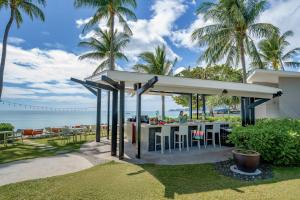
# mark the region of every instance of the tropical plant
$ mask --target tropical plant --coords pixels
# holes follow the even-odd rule
[[[229,136],[229,141],[233,143],[238,148],[247,149],[251,149],[256,151],[260,153],[264,161],[277,165],[300,165],[300,121],[295,119],[264,119],[262,120],[257,120],[256,125],[249,126],[243,127],[244,126],[234,127],[232,132]]]
[[[258,45],[260,52],[259,52],[263,62],[263,68],[267,68],[270,67],[274,69],[275,70],[279,70],[280,68],[285,71],[285,66],[290,67],[300,67],[300,62],[296,62],[291,60],[297,55],[300,54],[300,47],[292,49],[286,53],[284,53],[286,48],[291,44],[287,41],[287,37],[293,36],[293,32],[291,31],[287,31],[281,35],[277,33],[275,33],[269,38],[260,41]],[[256,68],[260,66],[256,63],[252,63],[252,67]]]
[[[241,62],[243,73],[243,82],[246,83],[247,73],[245,56],[249,55],[253,62],[255,62],[261,65],[261,60],[253,39],[251,38],[259,38],[268,37],[278,30],[277,28],[270,24],[266,23],[256,23],[257,19],[264,10],[267,2],[263,0],[218,0],[218,3],[206,2],[202,3],[200,7],[197,10],[197,14],[204,14],[204,19],[213,21],[213,24],[198,28],[192,33],[192,40],[197,41],[200,46],[207,46],[207,48],[198,60],[204,60],[210,65],[221,61],[226,57],[226,65],[236,65]]]
[[[136,20],[136,17],[134,13],[130,8],[135,8],[137,5],[135,0],[75,0],[75,7],[79,7],[86,6],[96,8],[96,12],[91,19],[85,26],[83,30],[84,31],[87,29],[92,27],[97,24],[103,19],[107,19],[107,26],[109,27],[109,31],[111,40],[110,48],[110,70],[115,70],[115,56],[114,58],[115,53],[113,53],[114,44],[115,21],[115,17],[117,17],[119,22],[123,26],[125,33],[131,35],[132,33],[126,20],[127,19],[131,19]]]
[[[110,55],[111,47],[110,49],[111,41],[111,34],[106,30],[97,29],[96,31],[96,35],[89,39],[85,41],[80,42],[79,45],[91,49],[91,50],[92,51],[85,53],[78,58],[81,59],[91,59],[102,60],[102,61],[94,72],[94,75],[106,68],[110,69]],[[118,59],[123,59],[127,61],[128,60],[127,58],[122,52],[123,49],[129,41],[129,37],[127,34],[123,33],[118,33],[116,30],[113,37],[114,37],[115,42],[114,40],[113,46],[114,44],[113,53],[115,58]]]
[[[45,20],[45,17],[42,11],[39,6],[43,6],[43,8],[46,4],[46,0],[0,0],[0,9],[4,8],[10,10],[10,15],[9,20],[5,28],[2,45],[2,52],[0,68],[0,99],[1,99],[3,87],[4,70],[5,66],[6,57],[7,51],[7,43],[9,32],[14,21],[19,29],[23,21],[23,18],[22,13],[23,13],[27,14],[30,18],[32,21],[35,17],[43,21]]]
[[[132,68],[136,71],[152,74],[161,75],[172,75],[173,71],[173,69],[177,61],[177,57],[172,61],[167,59],[166,47],[164,46],[159,46],[155,48],[155,53],[151,52],[144,52],[139,55],[139,58],[144,62],[140,64],[137,64]],[[165,119],[165,96],[163,95],[161,96],[162,102],[162,118]]]

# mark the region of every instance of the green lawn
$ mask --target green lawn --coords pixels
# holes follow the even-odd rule
[[[127,164],[107,163],[109,164],[100,165],[93,168],[72,174],[33,181],[29,181],[0,187],[0,199],[77,199],[96,199],[115,200],[120,199],[124,200],[129,199],[210,199],[226,199],[230,200],[235,199],[281,199],[299,199],[300,195],[300,168],[274,168],[274,175],[275,177],[271,180],[252,182],[243,182],[219,175],[210,164],[195,165],[173,166],[139,165]]]
[[[24,140],[24,144],[21,142],[17,142],[13,144],[9,144],[7,148],[2,145],[0,145],[0,164],[14,161],[35,158],[40,157],[58,155],[56,154],[63,153],[72,152],[78,150],[82,144],[88,141],[92,141],[95,140],[95,135],[90,135],[87,137],[87,141],[83,140],[86,138],[82,137],[82,141],[79,141],[79,136],[78,138],[78,142],[64,143],[57,137],[51,138],[38,139],[34,139]],[[48,146],[49,147],[54,147],[49,149],[41,147],[35,144],[43,144]]]

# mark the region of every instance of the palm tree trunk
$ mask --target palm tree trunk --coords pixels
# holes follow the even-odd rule
[[[281,67],[284,72],[285,70],[284,65],[281,59],[280,58]]]
[[[110,46],[110,70],[115,70],[115,66],[114,51],[114,28],[115,18],[115,14],[113,10],[111,13],[111,15],[110,32],[110,39],[111,37]],[[113,1],[111,2],[112,6],[114,4],[113,0],[110,1]]]
[[[2,52],[0,68],[0,100],[1,100],[3,88],[3,83],[5,63],[6,59],[7,45],[7,41],[9,32],[14,19],[14,9],[11,8],[11,14],[8,22],[6,26],[3,38],[2,48]]]
[[[166,119],[165,118],[165,96],[163,95],[161,96],[162,104],[162,120]]]
[[[243,40],[242,42],[241,40],[240,45],[241,61],[243,73],[243,83],[247,83],[247,74],[246,67],[245,54],[245,50]]]

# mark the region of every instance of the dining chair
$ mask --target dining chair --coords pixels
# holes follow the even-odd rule
[[[165,153],[164,152],[165,146],[165,138],[168,137],[168,148],[170,153],[171,151],[171,126],[166,125],[162,126],[161,131],[162,132],[155,132],[155,151],[157,151],[157,146],[161,146],[161,154]],[[157,138],[160,137],[160,143],[157,143]]]
[[[220,123],[213,123],[213,128],[211,129],[207,129],[206,131],[206,135],[205,133],[206,140],[205,140],[207,143],[207,140],[212,140],[212,141],[214,148],[216,147],[215,140],[215,136],[217,133],[219,142],[219,147],[221,147],[221,128]],[[212,139],[208,139],[208,133],[211,133],[212,135]]]
[[[205,125],[201,123],[197,126],[197,130],[192,130],[191,133],[191,144],[192,146],[193,142],[197,142],[198,149],[201,149],[201,140],[203,140],[204,146],[206,149],[205,136]]]
[[[189,140],[188,133],[189,135],[188,127],[189,129],[188,125],[180,125],[179,127],[179,131],[175,131],[174,134],[174,150],[177,143],[178,145],[179,143],[179,150],[181,153],[181,146],[185,143],[182,141],[185,141],[187,147],[187,151],[189,151],[189,147],[188,140]],[[178,136],[178,141],[176,141],[176,136]]]

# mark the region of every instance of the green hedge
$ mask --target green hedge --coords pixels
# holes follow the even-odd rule
[[[14,130],[14,126],[8,123],[0,123],[0,131],[13,131]]]
[[[233,132],[229,136],[229,140],[237,147],[241,148],[254,150],[258,151],[261,155],[263,160],[267,162],[271,163],[275,165],[300,165],[300,120],[284,119],[265,119],[263,120],[258,120],[255,126],[239,127],[233,128]]]
[[[216,116],[214,117],[206,117],[206,120],[211,121],[209,122],[220,121],[231,122],[235,123],[239,122],[240,124],[241,120],[241,117],[239,116]]]

